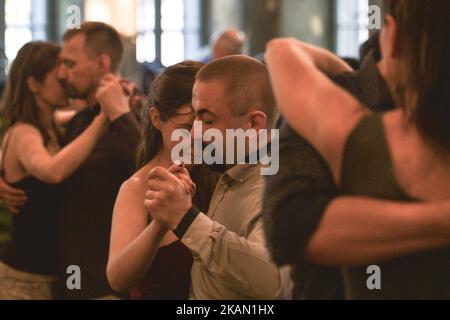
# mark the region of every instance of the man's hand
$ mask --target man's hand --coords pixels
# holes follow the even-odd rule
[[[188,170],[186,169],[185,165],[178,164],[174,164],[171,168],[168,169],[168,171],[177,177],[185,186],[186,191],[191,194],[192,198],[195,194],[197,189],[196,185],[192,180]]]
[[[97,91],[96,96],[98,101],[101,106],[102,110],[107,116],[110,121],[113,122],[122,116],[130,112],[129,101],[129,97],[126,92],[121,82],[121,79],[113,75],[109,74],[104,77],[101,82],[100,86]]]
[[[0,198],[4,200],[6,207],[13,213],[17,214],[22,206],[27,202],[27,198],[25,192],[22,190],[13,188],[5,182],[3,178],[0,178]]]
[[[156,220],[165,227],[172,230],[176,230],[186,213],[192,208],[192,195],[187,189],[185,183],[176,176],[165,169],[159,167],[152,170],[149,175],[147,190],[145,197],[145,205],[149,213]]]

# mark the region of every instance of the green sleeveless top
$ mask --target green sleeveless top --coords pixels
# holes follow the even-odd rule
[[[366,272],[369,266],[357,267],[345,267],[342,271],[347,298],[360,300],[373,299],[406,299],[410,300],[421,299],[450,299],[450,248],[446,248],[402,257],[386,262],[375,264],[381,268],[381,290],[368,290],[367,281],[371,275]],[[341,188],[342,192],[347,195],[364,196],[388,200],[407,202],[416,202],[405,193],[396,181],[393,163],[390,152],[381,115],[365,117],[349,137],[344,153]]]

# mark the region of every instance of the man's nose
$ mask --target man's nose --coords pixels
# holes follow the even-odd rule
[[[58,71],[57,75],[59,80],[66,80],[67,78],[67,72],[66,68],[62,65],[61,65],[58,70]]]

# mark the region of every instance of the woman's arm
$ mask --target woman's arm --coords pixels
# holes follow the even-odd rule
[[[108,281],[113,289],[119,293],[129,293],[136,284],[143,278],[150,267],[162,242],[168,231],[154,220],[149,226],[148,222],[149,216],[144,205],[144,196],[145,190],[140,186],[141,182],[135,178],[125,183],[120,190],[114,210],[114,212],[111,235],[110,250],[107,272]]]
[[[328,78],[318,67],[320,56],[316,56],[311,48],[291,39],[282,39],[269,42],[266,58],[274,89],[281,113],[297,133],[301,135],[315,147],[331,167],[334,176],[337,182],[340,175],[341,165],[345,144],[349,135],[360,120],[369,111],[348,93],[331,82]]]
[[[76,171],[87,158],[95,146],[99,138],[107,127],[107,121],[105,115],[99,115],[93,122],[78,138],[54,155],[51,155],[46,148],[42,137],[38,130],[33,126],[26,124],[18,125],[14,130],[14,138],[13,138],[19,161],[26,171],[31,175],[46,183],[53,184],[57,184],[63,181]]]
[[[330,77],[334,77],[347,72],[352,72],[354,71],[351,66],[347,65],[349,64],[333,53],[325,49],[295,40],[293,40],[299,48],[306,51],[313,61],[314,65],[323,73]]]
[[[320,265],[343,266],[356,266],[377,263],[406,255],[448,246],[450,245],[450,202],[438,203],[401,203],[365,198],[343,197],[335,200],[328,206],[320,225],[309,242],[306,251],[307,260]]]

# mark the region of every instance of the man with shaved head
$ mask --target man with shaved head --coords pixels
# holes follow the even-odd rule
[[[242,31],[232,28],[224,31],[217,36],[213,37],[212,46],[212,60],[216,60],[227,56],[236,55],[240,55],[244,53],[244,48],[246,41],[246,35]]]
[[[272,261],[266,245],[263,228],[261,210],[264,185],[260,164],[229,164],[214,166],[222,175],[215,189],[208,212],[202,213],[192,205],[191,195],[187,194],[180,179],[168,170],[156,168],[149,174],[148,191],[146,195],[146,206],[150,214],[162,225],[171,230],[193,252],[194,262],[191,274],[192,282],[190,299],[206,300],[291,299],[291,283],[288,269],[279,269]],[[244,56],[230,56],[215,61],[205,66],[198,74],[194,90],[193,107],[204,130],[215,129],[224,135],[228,129],[260,130],[273,128],[276,116],[276,104],[266,67],[257,60]],[[210,142],[204,141],[205,146]],[[184,175],[189,176],[185,170]]]

